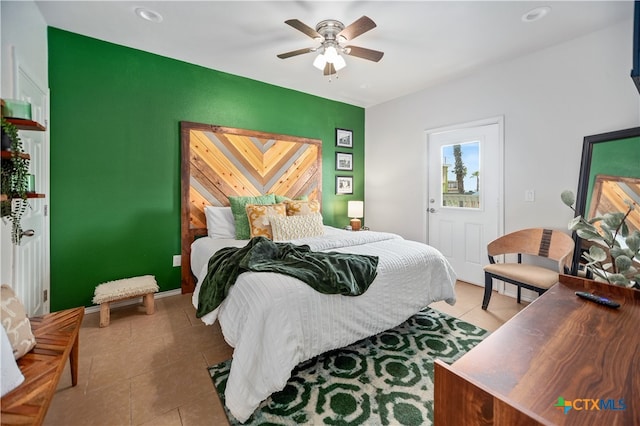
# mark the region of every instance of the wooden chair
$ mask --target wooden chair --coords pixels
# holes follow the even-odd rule
[[[517,231],[503,236],[489,243],[487,249],[490,264],[484,267],[485,275],[485,288],[482,309],[486,311],[491,297],[494,278],[517,286],[517,302],[521,303],[521,287],[535,291],[540,295],[557,282],[560,273],[568,273],[571,269],[572,254],[575,246],[572,237],[558,230],[538,228],[532,228]],[[526,263],[522,263],[522,254],[551,259],[558,263],[558,271]],[[512,262],[496,263],[495,256],[517,254],[517,263]]]

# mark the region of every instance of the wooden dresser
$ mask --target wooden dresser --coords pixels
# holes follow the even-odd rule
[[[559,282],[464,356],[450,366],[437,359],[435,365],[434,420],[435,426],[462,425],[546,425],[615,426],[640,425],[640,291],[602,284],[563,274]],[[575,291],[586,291],[610,298],[622,304],[619,309],[608,308],[575,296]]]

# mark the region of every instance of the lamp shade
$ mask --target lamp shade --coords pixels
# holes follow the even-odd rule
[[[328,46],[325,50],[324,52],[327,63],[328,62],[332,64],[338,55],[336,48],[333,46]]]
[[[343,57],[339,55],[334,59],[334,60],[333,64],[336,71],[338,71],[342,69],[346,66],[346,63]]]
[[[315,59],[313,63],[313,66],[320,70],[324,70],[327,61],[324,54],[320,53]]]
[[[363,201],[348,201],[348,217],[353,218],[359,218],[363,217]]]

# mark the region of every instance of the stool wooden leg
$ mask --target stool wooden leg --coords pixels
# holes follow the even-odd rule
[[[146,308],[146,315],[150,315],[154,314],[155,308],[154,295],[153,293],[149,293],[145,295],[144,296],[144,304]]]
[[[109,325],[110,321],[110,311],[109,302],[105,302],[100,305],[100,327],[105,327]]]
[[[69,356],[71,374],[72,382],[72,386],[76,386],[78,381],[78,371],[79,349],[79,332],[76,337]]]

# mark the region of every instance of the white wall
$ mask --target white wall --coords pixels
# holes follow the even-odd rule
[[[366,109],[365,170],[365,222],[371,229],[395,232],[409,239],[426,241],[427,229],[424,208],[426,204],[426,130],[498,116],[505,116],[505,232],[527,227],[541,226],[565,229],[572,213],[559,199],[563,189],[577,190],[583,136],[640,126],[640,96],[630,77],[632,54],[632,19],[598,32],[505,63],[481,70],[474,75],[444,84],[373,107]],[[524,202],[525,189],[535,189],[535,202]]]
[[[5,98],[11,98],[15,97],[14,88],[14,71],[13,50],[17,53],[22,65],[28,68],[29,74],[41,87],[48,87],[48,66],[47,27],[44,19],[35,3],[31,1],[0,1],[1,36],[0,97]],[[1,221],[0,228],[0,248],[1,252],[0,271],[0,283],[12,284],[11,266],[13,262],[13,252],[10,238],[11,234],[10,222]]]

